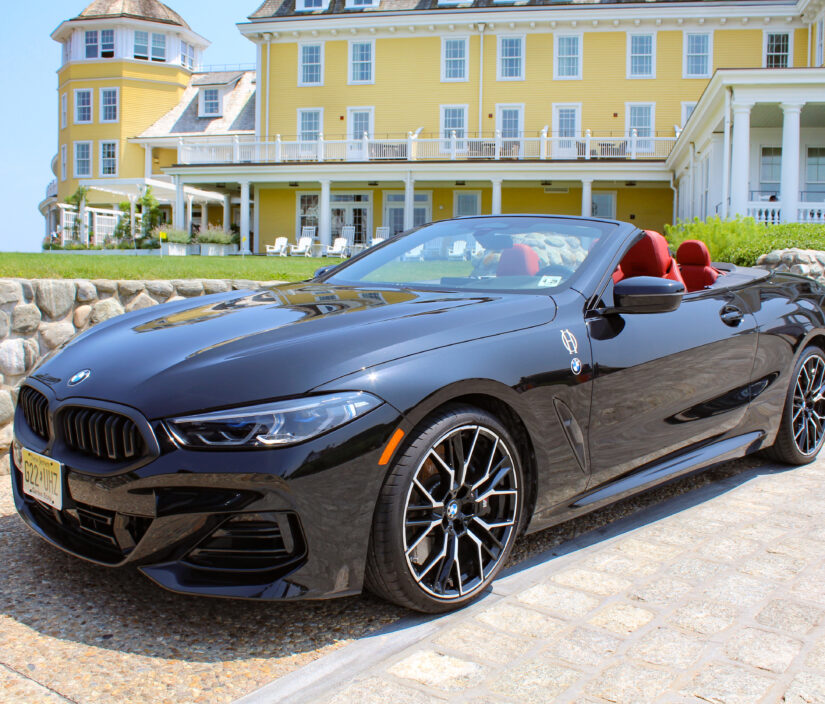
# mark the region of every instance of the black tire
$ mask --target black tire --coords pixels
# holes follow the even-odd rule
[[[819,347],[809,346],[803,351],[794,367],[782,415],[780,427],[773,446],[768,449],[766,453],[771,458],[781,462],[793,465],[806,464],[814,460],[821,449],[825,438],[825,396],[819,398],[819,394],[825,392],[825,354]]]
[[[367,589],[387,600],[411,609],[428,613],[445,612],[467,604],[483,592],[505,564],[521,527],[524,503],[525,482],[521,462],[511,435],[501,422],[488,412],[473,407],[455,405],[427,417],[410,434],[387,476],[378,497],[369,548],[365,581]]]

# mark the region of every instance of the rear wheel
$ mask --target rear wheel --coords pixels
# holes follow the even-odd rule
[[[366,577],[367,587],[384,598],[409,608],[432,613],[450,610],[473,600],[490,584],[505,563],[517,535],[523,508],[523,475],[515,446],[506,428],[492,415],[479,409],[462,406],[449,409],[427,419],[411,435],[411,440],[394,464],[382,488],[375,513]]]
[[[796,363],[790,386],[783,411],[783,416],[777,437],[768,454],[775,459],[790,464],[804,464],[813,460],[819,452],[825,438],[825,353],[818,347],[812,346],[805,349]]]

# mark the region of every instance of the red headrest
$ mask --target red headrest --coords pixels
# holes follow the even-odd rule
[[[681,265],[690,265],[706,267],[711,266],[711,261],[708,249],[704,242],[697,240],[686,240],[680,244],[677,253],[677,262]]]
[[[645,237],[638,242],[626,253],[621,262],[621,269],[625,278],[640,276],[664,277],[668,272],[671,266],[672,258],[669,252],[667,242],[663,236],[653,231],[645,231]]]
[[[522,243],[517,243],[510,248],[503,250],[501,254],[497,269],[497,275],[502,276],[535,275],[539,268],[539,259],[537,253],[527,245]]]

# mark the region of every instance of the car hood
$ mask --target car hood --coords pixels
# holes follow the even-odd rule
[[[320,385],[350,373],[408,355],[549,322],[555,316],[556,304],[547,295],[423,291],[400,288],[368,288],[308,283],[268,287],[255,291],[225,293],[153,307],[108,320],[76,338],[38,368],[33,376],[52,387],[58,398],[79,397],[119,402],[139,409],[151,419],[170,415],[303,394]],[[70,376],[89,368],[89,377],[75,386],[68,386]]]

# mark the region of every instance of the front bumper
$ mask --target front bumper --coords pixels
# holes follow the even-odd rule
[[[22,493],[22,475],[11,455],[11,480],[16,508],[26,523],[45,540],[78,557],[111,567],[133,565],[161,586],[174,591],[193,594],[256,599],[314,599],[354,594],[361,591],[374,506],[386,469],[377,465],[382,449],[401,420],[395,409],[387,403],[341,428],[299,446],[266,450],[226,451],[193,451],[168,445],[150,462],[130,471],[108,475],[85,472],[75,457],[71,465],[58,455],[53,458],[64,463],[64,506],[60,512]],[[53,447],[33,450],[52,456]],[[25,421],[18,414],[16,429]]]

